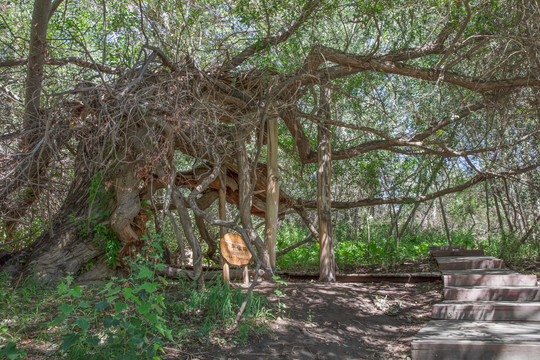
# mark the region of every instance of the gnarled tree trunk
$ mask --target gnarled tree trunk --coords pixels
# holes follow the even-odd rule
[[[4,264],[0,264],[1,268],[12,275],[22,274],[29,275],[34,273],[45,282],[51,282],[62,276],[73,274],[77,275],[87,264],[102,264],[104,256],[104,247],[96,240],[91,226],[94,222],[95,211],[91,210],[109,204],[97,204],[98,198],[92,205],[89,200],[89,195],[95,171],[87,168],[82,168],[76,173],[62,206],[49,228],[44,230],[42,234],[31,246],[16,253]],[[96,277],[104,276],[110,269],[105,266],[94,270]]]

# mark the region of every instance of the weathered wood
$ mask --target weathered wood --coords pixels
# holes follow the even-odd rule
[[[412,360],[436,359],[457,360],[465,359],[478,360],[490,359],[505,360],[530,360],[537,359],[540,352],[540,340],[538,336],[540,332],[540,323],[530,322],[508,322],[437,320],[431,320],[415,337],[412,342]]]
[[[450,274],[443,273],[444,286],[525,286],[536,286],[537,282],[537,275],[527,275],[505,270],[493,270],[489,271],[483,270],[455,270]]]
[[[265,225],[265,242],[269,255],[271,268],[275,270],[276,258],[276,249],[277,229],[279,205],[279,181],[278,156],[278,136],[277,117],[273,116],[268,119],[267,126],[268,133],[267,152],[267,179]]]
[[[249,251],[241,235],[228,233],[221,238],[220,245],[220,249],[222,256],[224,260],[231,265],[235,265],[242,266],[248,265],[252,257],[252,255]]]
[[[432,315],[432,319],[451,320],[486,321],[533,321],[540,322],[540,302],[514,302],[502,301],[498,302],[490,301],[472,301],[468,302],[462,301],[450,300],[433,305]]]
[[[447,300],[478,301],[540,301],[540,288],[536,286],[528,287],[523,286],[519,287],[513,286],[484,286],[466,287],[445,287],[443,291],[444,297]]]
[[[430,252],[433,251],[442,251],[461,250],[465,250],[467,246],[463,245],[454,245],[452,246],[437,246],[431,247],[429,248]]]
[[[488,256],[459,256],[455,257],[437,257],[436,260],[438,264],[440,270],[455,270],[478,269],[500,269],[504,267],[504,262],[503,260]]]
[[[484,254],[484,250],[482,249],[467,249],[463,250],[434,250],[430,251],[431,255],[434,257],[461,256],[483,256]]]

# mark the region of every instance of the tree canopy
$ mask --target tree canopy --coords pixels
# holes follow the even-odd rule
[[[311,209],[319,208],[319,223],[324,200],[332,210],[389,205],[399,238],[399,211],[408,205],[413,218],[419,205],[472,188],[483,194],[482,184],[491,181],[500,228],[503,224],[497,201],[506,203],[509,230],[527,240],[538,222],[540,62],[540,11],[538,2],[530,0],[502,1],[483,0],[383,1],[148,1],[114,0],[110,1],[38,0],[31,2],[8,1],[1,6],[0,43],[0,129],[0,198],[3,245],[20,251],[5,263],[14,271],[36,271],[47,278],[78,270],[107,251],[93,240],[97,233],[116,237],[121,243],[120,258],[140,249],[146,238],[148,220],[153,218],[155,231],[171,226],[179,234],[176,218],[194,254],[194,278],[200,278],[202,259],[201,239],[207,242],[207,257],[213,258],[216,246],[205,225],[222,225],[243,235],[257,263],[271,273],[271,258],[250,215],[264,217],[267,212],[267,186],[272,179],[279,183],[279,219],[297,212],[315,236],[319,236]],[[221,187],[228,203],[238,206],[237,219],[225,220],[212,205]],[[277,120],[279,175],[269,168],[270,122]],[[328,193],[316,193],[323,180],[316,173],[328,176]]]

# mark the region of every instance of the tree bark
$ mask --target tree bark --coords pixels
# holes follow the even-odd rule
[[[239,210],[240,218],[242,226],[247,232],[249,238],[248,241],[255,245],[263,266],[265,268],[271,269],[269,254],[263,242],[260,238],[253,225],[250,212],[252,200],[250,173],[250,166],[248,159],[244,141],[240,134],[237,134],[236,145],[238,169],[238,174]]]
[[[267,160],[268,164],[267,169],[267,190],[266,201],[265,224],[265,242],[267,250],[269,254],[271,268],[275,270],[276,260],[276,246],[279,204],[279,187],[278,150],[277,145],[278,147],[277,117],[274,116],[268,119],[267,130],[268,130],[267,155]]]
[[[320,269],[320,281],[325,282],[336,282],[334,250],[333,243],[333,233],[331,213],[331,143],[330,130],[324,122],[318,125],[318,142],[319,140],[318,155],[317,190],[317,205],[319,221]],[[330,90],[321,86],[320,104],[321,104],[322,119],[330,119]]]
[[[227,220],[226,205],[226,189],[227,191],[226,182],[226,169],[222,169],[219,176],[219,190],[218,194],[219,198],[219,207],[218,211],[220,220]],[[220,261],[222,265],[223,269],[223,276],[226,283],[230,282],[230,273],[229,264],[220,255]],[[225,227],[220,226],[219,231],[220,235],[220,239],[222,239],[226,232]]]
[[[83,167],[79,163],[79,171],[76,171],[75,176],[62,207],[55,216],[49,230],[44,232],[31,246],[16,253],[2,268],[10,274],[15,275],[21,273],[27,275],[35,273],[43,282],[50,283],[61,277],[71,274],[77,275],[85,265],[92,264],[101,264],[104,257],[103,244],[99,240],[95,240],[95,234],[93,230],[96,209],[105,208],[110,205],[103,202],[107,199],[97,199],[91,205],[88,197],[95,171]],[[97,279],[112,274],[111,269],[105,266],[93,272]]]
[[[174,187],[171,196],[172,194],[172,199],[179,217],[181,225],[184,231],[184,233],[191,247],[193,255],[194,280],[197,281],[199,289],[204,288],[204,278],[202,275],[202,253],[200,244],[195,235],[185,200],[180,192]]]
[[[35,0],[32,14],[28,63],[25,84],[25,106],[23,124],[25,134],[22,139],[21,148],[22,152],[26,153],[26,157],[17,170],[0,188],[0,209],[10,220],[5,223],[6,231],[10,240],[17,225],[17,221],[23,216],[41,194],[48,179],[44,174],[53,154],[53,145],[49,134],[51,123],[45,124],[41,108],[41,102],[42,84],[44,73],[45,56],[47,49],[46,40],[47,30],[51,8],[51,0]],[[28,189],[17,203],[8,208],[7,198],[22,186],[28,186]],[[64,140],[56,142],[61,144]]]

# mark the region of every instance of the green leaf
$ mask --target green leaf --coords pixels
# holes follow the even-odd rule
[[[104,301],[97,303],[95,306],[95,308],[101,311],[105,310],[106,309],[110,306],[110,303],[106,301]]]
[[[89,329],[89,321],[87,319],[83,318],[79,319],[74,323],[77,325],[83,330],[86,331]]]
[[[127,304],[123,302],[119,302],[114,304],[115,313],[117,313],[118,314],[127,309]]]
[[[66,315],[66,316],[72,313],[74,309],[74,307],[73,305],[69,305],[65,303],[62,303],[59,309],[62,313]]]
[[[91,307],[91,305],[86,301],[83,301],[79,302],[78,306],[83,309],[86,309]]]
[[[62,295],[66,293],[68,291],[69,287],[67,284],[63,283],[62,283],[57,286],[57,290],[60,295]]]
[[[150,311],[152,306],[151,303],[142,301],[137,307],[137,311],[141,314],[146,314]]]
[[[75,298],[80,298],[82,294],[82,288],[79,286],[75,286],[75,287],[67,291],[67,294],[70,296],[77,297]]]
[[[115,319],[109,315],[110,316],[106,316],[103,320],[103,325],[105,329],[109,329],[108,328],[117,326],[120,322],[119,320]]]
[[[99,344],[100,340],[99,337],[95,336],[89,336],[88,338],[87,336],[86,342],[93,347],[95,347]]]
[[[19,359],[25,358],[27,354],[25,349],[18,349],[16,348],[16,344],[12,342],[10,342],[1,350],[0,351],[0,359],[6,358],[10,360]]]
[[[80,335],[71,333],[73,334],[68,334],[63,336],[63,341],[61,345],[61,347],[63,350],[67,350],[68,349],[72,346],[80,339]]]
[[[141,334],[137,334],[135,335],[129,339],[129,342],[136,346],[139,346],[143,344],[145,340],[143,336]]]
[[[153,272],[152,270],[145,266],[141,266],[139,269],[139,273],[138,273],[136,278],[139,279],[150,279],[152,278],[154,273]]]
[[[158,286],[158,284],[153,282],[145,282],[137,287],[136,290],[137,291],[143,290],[149,293],[151,293],[155,291]]]
[[[124,296],[126,300],[130,300],[133,296],[132,293],[133,295],[133,289],[131,288],[124,288],[123,291]]]

